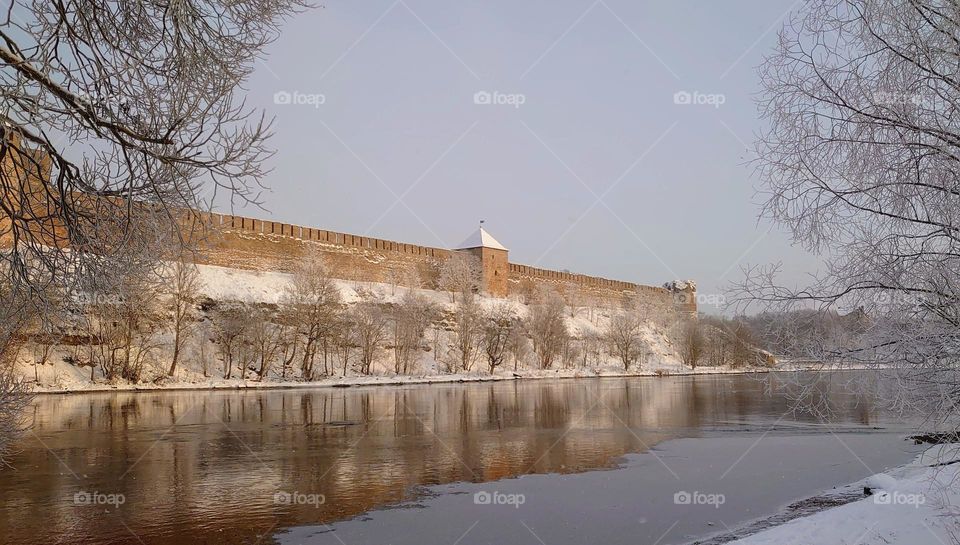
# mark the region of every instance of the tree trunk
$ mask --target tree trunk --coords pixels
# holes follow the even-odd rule
[[[174,376],[178,360],[179,353],[181,344],[180,340],[181,333],[178,327],[175,331],[174,345],[173,350],[172,360],[170,368],[168,372],[168,376]]]

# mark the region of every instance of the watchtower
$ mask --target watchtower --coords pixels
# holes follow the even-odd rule
[[[453,250],[467,252],[479,258],[482,270],[480,286],[483,292],[498,297],[506,297],[508,293],[508,249],[501,244],[484,229],[480,228]]]

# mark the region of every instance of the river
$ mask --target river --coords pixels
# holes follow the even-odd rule
[[[788,503],[909,461],[919,449],[902,439],[910,424],[839,388],[823,388],[834,412],[828,423],[796,410],[774,375],[714,375],[704,376],[513,381],[493,383],[239,391],[122,392],[38,396],[28,410],[30,426],[0,476],[0,534],[4,543],[137,544],[451,544],[522,543],[556,545],[595,543],[665,545],[684,543],[775,514]]]

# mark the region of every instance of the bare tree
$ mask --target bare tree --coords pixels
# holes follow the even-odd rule
[[[541,289],[537,294],[536,302],[531,306],[528,328],[533,344],[533,349],[538,358],[539,368],[544,369],[551,368],[555,360],[560,354],[569,335],[564,319],[564,302],[561,296],[551,289]]]
[[[507,354],[507,349],[513,332],[517,327],[518,323],[516,315],[509,306],[501,304],[493,307],[485,313],[481,342],[487,361],[489,373],[494,374],[496,368],[502,365]]]
[[[421,347],[427,329],[433,321],[435,310],[428,299],[409,290],[401,300],[392,310],[392,339],[394,351],[394,369],[396,374],[408,373],[415,355],[421,351]]]
[[[201,208],[203,191],[219,187],[242,201],[255,201],[262,160],[269,154],[264,145],[270,126],[259,113],[246,107],[237,91],[266,45],[277,35],[279,21],[305,4],[299,0],[264,0],[188,2],[136,2],[101,0],[93,2],[12,0],[0,16],[0,164],[0,209],[7,220],[0,236],[14,241],[2,255],[15,284],[32,286],[34,294],[43,294],[43,285],[31,271],[35,266],[46,270],[45,280],[75,287],[82,276],[88,285],[109,279],[107,256],[142,243],[138,231],[117,238],[103,228],[124,227],[140,205],[162,210],[167,219],[155,227],[181,229],[182,210]],[[189,232],[179,239],[189,241]]]
[[[465,291],[454,313],[454,328],[452,337],[451,352],[453,360],[452,371],[470,372],[480,350],[483,332],[483,323],[484,319],[482,310],[474,295]]]
[[[181,352],[192,327],[193,323],[189,316],[189,312],[195,303],[201,288],[201,282],[197,265],[184,261],[184,255],[168,267],[165,273],[165,279],[170,291],[171,306],[173,311],[171,326],[174,335],[173,344],[173,351],[168,376],[174,376]]]
[[[337,325],[333,331],[335,348],[339,359],[342,371],[342,376],[346,377],[349,366],[351,356],[356,346],[357,333],[354,327],[354,312],[349,312],[340,316]]]
[[[581,367],[586,368],[592,365],[598,365],[600,358],[600,352],[603,345],[604,338],[602,334],[594,331],[582,331],[580,340],[581,348],[580,352],[581,362]]]
[[[282,326],[273,322],[271,314],[261,308],[250,314],[249,338],[253,351],[253,358],[257,365],[258,380],[262,382],[272,368],[276,360],[282,355],[284,347],[284,334]]]
[[[568,336],[563,343],[560,354],[561,363],[564,369],[571,369],[576,367],[580,359],[581,355],[580,346],[576,339],[572,336]]]
[[[295,271],[285,296],[285,303],[294,311],[293,323],[297,324],[299,337],[302,344],[301,359],[301,375],[306,380],[312,380],[314,376],[314,367],[317,351],[322,349],[325,373],[328,366],[328,355],[342,311],[342,299],[336,283],[331,277],[323,260],[318,257],[313,257],[302,262]]]
[[[514,372],[518,371],[520,362],[525,362],[530,352],[530,342],[527,337],[523,321],[519,320],[513,329],[511,329],[507,342],[507,349],[513,359],[513,368]]]
[[[158,347],[156,339],[158,309],[156,303],[160,297],[162,283],[160,273],[160,257],[145,246],[109,256],[105,259],[112,265],[102,274],[110,278],[85,285],[83,301],[87,304],[82,308],[86,315],[95,359],[107,380],[123,379],[133,382],[141,380],[145,366]],[[110,286],[110,291],[100,291],[105,286]]]
[[[387,339],[388,320],[381,308],[376,303],[359,303],[351,311],[351,320],[354,333],[359,349],[360,362],[360,372],[364,375],[370,375],[374,361],[376,360],[377,350]]]
[[[528,305],[536,301],[537,294],[537,284],[533,281],[529,279],[524,279],[519,282],[516,291],[521,302]]]
[[[293,362],[297,358],[300,345],[299,341],[298,328],[295,322],[295,313],[288,311],[281,310],[277,315],[276,320],[278,349],[277,355],[280,365],[280,375],[282,379],[286,379],[288,374],[292,371]]]
[[[232,371],[235,362],[239,362],[240,368],[244,370],[243,344],[248,331],[249,322],[246,316],[237,309],[228,309],[217,313],[214,320],[214,337],[223,367],[223,378],[228,379],[232,378]]]
[[[607,344],[612,355],[618,358],[623,366],[625,371],[629,371],[632,365],[640,358],[643,348],[643,341],[640,335],[641,326],[643,322],[641,316],[632,309],[625,309],[612,315],[603,334],[604,339]]]
[[[695,369],[704,353],[706,346],[706,342],[701,323],[695,319],[687,319],[679,322],[677,326],[678,330],[677,338],[678,344],[678,350],[683,363],[690,366]]]
[[[70,320],[64,319],[70,314],[61,312],[37,312],[35,308],[33,312],[28,313],[35,319],[26,327],[33,332],[33,365],[35,373],[34,379],[37,384],[41,383],[39,369],[49,363],[51,354],[55,346],[62,340],[64,328],[69,326]],[[70,294],[54,292],[43,295],[41,299],[49,302],[49,307],[60,310],[66,306],[62,300],[68,298]],[[80,302],[71,302],[70,305],[75,305]]]
[[[705,324],[711,324],[713,330],[713,334],[706,336],[706,340],[704,350],[704,356],[708,366],[719,367],[730,364],[732,355],[732,343],[730,334],[726,322],[714,319],[703,319]]]
[[[441,290],[450,292],[452,302],[456,302],[456,294],[474,293],[479,289],[482,272],[481,262],[477,256],[464,252],[452,252],[442,265],[439,273],[438,286]]]
[[[22,419],[22,409],[30,402],[30,395],[27,386],[15,370],[15,363],[22,346],[24,329],[30,324],[34,310],[26,294],[18,292],[12,283],[0,280],[0,466],[5,464],[5,457],[10,445],[23,430]]]
[[[397,286],[404,286],[410,288],[421,288],[421,281],[417,270],[412,268],[405,268],[389,267],[385,273],[385,277],[386,283],[390,285],[391,289],[391,295],[395,295]]]
[[[769,364],[766,360],[765,355],[757,346],[756,341],[749,328],[742,321],[738,321],[734,323],[731,334],[732,338],[731,345],[731,364],[738,367],[743,366],[753,367]]]
[[[197,355],[200,361],[202,374],[205,378],[209,376],[209,362],[208,343],[214,336],[211,323],[208,319],[199,323],[196,329]]]
[[[890,402],[916,404],[942,424],[957,417],[960,293],[960,217],[957,204],[960,145],[960,91],[954,73],[960,24],[954,4],[935,1],[830,0],[806,3],[781,30],[778,43],[759,70],[763,87],[759,104],[766,127],[756,143],[757,165],[765,196],[764,215],[789,231],[795,242],[821,255],[826,264],[809,285],[792,288],[780,283],[778,266],[748,268],[745,281],[737,287],[739,310],[766,308],[773,311],[812,309],[822,312],[861,309],[870,324],[855,346],[826,347],[808,355],[817,360],[876,366],[897,374],[901,387]]]

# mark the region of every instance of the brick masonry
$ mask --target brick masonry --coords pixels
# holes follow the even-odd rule
[[[322,256],[334,277],[347,280],[389,283],[413,287],[435,288],[442,263],[455,251],[468,252],[478,257],[482,265],[481,289],[489,295],[526,297],[542,286],[554,288],[572,304],[617,304],[629,300],[664,313],[674,312],[695,316],[697,309],[695,288],[686,283],[682,289],[649,286],[567,272],[548,270],[509,262],[508,250],[486,247],[452,250],[404,243],[247,217],[190,211],[185,213],[182,221],[183,231],[200,247],[195,259],[198,263],[243,269],[286,272],[294,271],[297,263],[312,256]],[[12,180],[30,189],[17,196],[22,200],[15,206],[31,211],[29,222],[39,224],[30,228],[38,240],[47,245],[64,245],[66,236],[49,215],[48,192],[41,180],[50,177],[50,163],[43,157],[35,157],[36,163],[7,156],[0,166]],[[11,246],[10,219],[0,217],[0,247]],[[24,165],[31,165],[36,172],[23,173]],[[75,199],[74,204],[82,203],[84,199]]]
[[[629,300],[663,312],[677,312],[696,315],[696,296],[692,288],[681,291],[573,273],[538,268],[509,262],[507,251],[493,248],[476,248],[452,250],[417,245],[238,216],[214,214],[200,214],[203,224],[207,226],[206,250],[197,255],[200,263],[245,269],[291,272],[299,261],[313,255],[322,256],[333,276],[347,280],[390,283],[414,287],[435,288],[442,263],[455,251],[469,252],[480,259],[482,266],[481,286],[484,292],[497,296],[528,296],[540,286],[553,287],[572,303],[583,302],[619,303]]]

